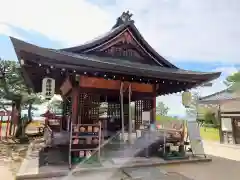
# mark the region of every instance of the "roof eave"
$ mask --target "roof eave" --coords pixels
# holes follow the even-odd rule
[[[54,63],[67,66],[72,65],[70,66],[73,66],[68,68],[73,68],[73,67],[78,68],[76,64],[72,63],[75,62],[83,61],[86,62],[90,60],[88,59],[81,59],[64,54],[61,54],[61,52],[55,52],[49,49],[39,47],[25,42],[11,37],[11,40],[13,44],[19,60],[21,59],[21,55],[20,52],[23,51],[31,53],[36,54],[36,56],[45,56],[50,59],[50,63],[54,64]],[[174,79],[172,80],[177,80],[181,81],[180,77],[181,79],[182,77],[182,81],[189,81],[190,83],[190,80],[194,82],[198,85],[202,83],[205,83],[219,77],[221,73],[215,73],[193,74],[195,75],[187,74],[177,74],[176,72],[172,73],[168,72],[162,72],[164,73],[160,73],[158,76],[152,77],[153,78],[166,78],[166,79],[170,78],[169,80]],[[106,67],[106,65],[99,62],[98,63],[97,65],[101,65],[102,69],[111,72],[113,68],[111,64]],[[36,61],[40,63],[47,63],[39,59],[35,59],[35,62]],[[95,64],[93,68],[101,68]],[[138,67],[128,67],[136,69]],[[95,62],[91,62],[92,66]],[[82,64],[81,66],[79,63],[80,67],[85,63],[81,63]],[[129,73],[129,70],[124,73]],[[157,74],[160,72],[157,72],[153,74]],[[68,60],[66,65],[66,59]],[[122,67],[121,67],[121,69],[126,69]],[[27,78],[26,74],[24,78]],[[151,78],[150,75],[147,77]],[[33,59],[29,59],[33,61],[34,61]],[[131,75],[136,75],[135,73]],[[139,69],[138,72],[140,72]],[[31,87],[33,87],[32,84]]]
[[[17,58],[20,65],[20,71],[23,78],[26,84],[27,88],[33,89],[34,91],[34,86],[31,80],[30,80],[28,75],[27,74],[26,70],[23,67],[22,69],[21,59],[23,58],[21,58],[19,50],[20,48],[19,40],[15,38],[10,36],[9,38],[13,45]]]
[[[44,55],[49,58],[54,60],[52,61],[54,64],[54,61],[60,63],[65,62],[66,64],[65,58],[68,57],[72,59],[73,60],[79,59],[80,60],[88,61],[90,59],[91,61],[91,57],[86,59],[82,59],[80,55],[80,58],[73,57],[65,54],[60,51],[54,51],[44,48],[39,47],[35,45],[23,41],[13,38],[11,38],[12,41],[14,45],[17,55],[18,53],[18,58],[20,55],[20,51],[25,51],[31,53],[33,53],[40,56]],[[199,80],[201,79],[205,81],[210,81],[219,77],[221,73],[217,72],[218,73],[206,73],[193,75],[200,78]],[[68,64],[71,64],[71,61],[69,61]],[[190,74],[185,74],[188,75],[192,75]],[[76,55],[78,55],[77,53]],[[135,68],[137,68],[136,66]],[[58,61],[55,61],[56,60]]]

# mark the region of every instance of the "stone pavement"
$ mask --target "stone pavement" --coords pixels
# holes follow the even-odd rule
[[[240,178],[240,150],[238,146],[224,145],[218,144],[220,143],[208,142],[204,142],[204,147],[206,154],[209,154],[212,159],[212,162],[206,163],[184,164],[172,165],[161,167],[161,170],[164,170],[168,172],[175,172],[180,173],[186,176],[195,180],[214,180],[212,179],[221,180],[239,180]]]
[[[83,174],[85,173],[81,173],[81,175],[77,176],[73,176],[70,174],[66,177],[62,177],[46,178],[38,178],[37,180],[80,180],[78,179],[85,180],[96,180],[94,179],[101,180],[120,180],[125,178],[128,177],[121,172],[119,171],[106,171],[104,172],[94,172],[89,175],[89,173]],[[30,180],[35,180],[37,179],[27,179]]]
[[[206,141],[204,143],[204,148],[206,153],[210,155],[216,156],[228,159],[238,161],[240,161],[240,146],[236,145],[227,145],[214,142]]]
[[[204,146],[206,154],[209,154],[213,160],[212,162],[203,163],[179,164],[163,166],[159,166],[159,172],[163,171],[177,174],[182,175],[190,179],[197,180],[210,180],[214,179],[221,180],[239,180],[240,174],[240,148],[237,146],[226,145],[222,145],[218,143],[208,142],[204,142]],[[85,180],[97,178],[99,180],[103,179],[110,180],[120,180],[123,175],[118,173],[112,172],[98,172],[96,173],[91,173],[90,177],[88,173],[84,173],[79,176],[78,175],[74,177],[70,176],[63,178],[51,178],[51,180],[64,180],[73,179],[71,180],[77,179],[81,176],[81,180]],[[41,180],[47,180],[46,178]],[[180,178],[176,178],[176,180],[178,179]]]
[[[14,180],[14,176],[13,175],[6,165],[4,166],[5,165],[0,165],[0,172],[1,178],[0,179],[9,180]]]

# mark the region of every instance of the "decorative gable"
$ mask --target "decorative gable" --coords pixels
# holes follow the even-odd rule
[[[175,65],[171,63],[161,56],[147,43],[138,30],[134,24],[134,20],[131,19],[132,15],[128,10],[127,12],[123,12],[121,16],[117,18],[116,24],[112,27],[111,31],[107,32],[106,34],[86,43],[82,45],[63,49],[62,50],[75,53],[82,54],[93,54],[99,56],[108,56],[142,63],[147,64],[160,66],[169,68],[178,69]]]
[[[129,30],[130,29],[127,29],[122,32],[116,36],[105,43],[92,49],[89,49],[84,53],[88,53],[92,54],[92,53],[105,56],[110,56],[112,57],[128,59],[132,61],[144,63],[148,64],[152,64],[156,65],[156,62],[152,61],[152,58],[146,51],[137,41],[133,36]]]

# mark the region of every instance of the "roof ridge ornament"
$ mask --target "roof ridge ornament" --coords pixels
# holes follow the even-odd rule
[[[130,18],[134,15],[128,11],[130,10],[127,11],[122,13],[120,17],[117,18],[117,20],[116,24],[112,27],[115,28],[123,24],[129,23],[130,22],[134,23],[134,21]]]
[[[130,13],[129,10],[127,11],[122,13],[121,17],[120,15],[121,20],[125,23],[127,22],[132,21],[131,18],[131,17],[134,15]]]

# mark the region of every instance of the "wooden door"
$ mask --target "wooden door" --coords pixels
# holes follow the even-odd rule
[[[233,122],[233,134],[235,142],[235,144],[240,144],[240,118],[236,118],[238,119],[234,119]]]

